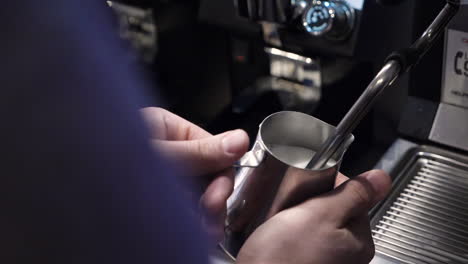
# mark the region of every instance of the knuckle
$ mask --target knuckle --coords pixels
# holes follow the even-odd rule
[[[204,142],[199,140],[197,140],[196,147],[196,152],[202,160],[206,159],[206,158],[208,151],[206,150],[207,146],[208,145]]]
[[[156,114],[159,113],[164,114],[162,113],[167,113],[168,111],[160,107],[150,107],[149,109],[154,113]]]
[[[197,153],[199,153],[200,157],[201,160],[206,161],[212,161],[218,157],[220,153],[219,152],[215,143],[211,140],[198,140],[197,149]]]
[[[357,241],[355,251],[356,256],[360,261],[360,263],[369,263],[373,258],[375,254],[375,246],[372,238],[370,235],[368,236],[363,237]]]
[[[368,189],[361,182],[353,180],[352,180],[348,182],[348,186],[347,187],[351,196],[351,199],[355,202],[359,204],[368,205],[371,201],[371,195]]]
[[[352,256],[356,261],[356,263],[368,263],[373,259],[375,252],[375,247],[373,242],[371,238],[369,241],[356,241],[353,243],[354,245],[349,247],[347,253]]]
[[[364,263],[369,263],[373,258],[375,254],[375,248],[374,244],[372,240],[371,240],[367,242],[361,242],[358,248],[356,253],[361,261],[359,262]]]
[[[159,107],[147,107],[140,110],[147,115],[161,115],[166,113],[168,111],[164,109]]]
[[[165,112],[167,112],[167,111],[161,108],[155,107],[149,107],[141,109],[141,111],[142,115],[145,122],[149,129],[149,130],[151,137],[157,138],[166,139],[168,134],[168,126],[166,123],[166,116]]]
[[[196,134],[194,130],[194,126],[191,125],[187,125],[185,132],[185,137],[186,139],[190,139],[194,138],[195,133]]]

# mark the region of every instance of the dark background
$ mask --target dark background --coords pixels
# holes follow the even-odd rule
[[[136,0],[123,2],[153,9],[158,31],[158,51],[154,63],[148,66],[151,78],[155,81],[155,90],[164,100],[164,107],[200,125],[212,133],[216,133],[240,127],[248,131],[253,139],[259,123],[269,114],[283,109],[275,94],[267,94],[257,100],[252,107],[242,114],[232,112],[233,101],[258,78],[268,74],[268,59],[263,51],[264,43],[259,25],[238,16],[232,0],[187,0],[141,1]],[[408,0],[392,6],[383,6],[372,0],[367,0],[363,9],[353,54],[346,56],[314,50],[309,50],[300,55],[319,57],[322,63],[323,98],[312,115],[336,126],[383,64],[385,59],[392,51],[407,47],[421,34],[444,5],[446,1]],[[356,139],[345,158],[343,169],[344,173],[355,174],[371,168],[398,135],[398,128],[403,111],[415,112],[408,105],[415,105],[414,100],[427,100],[429,120],[440,97],[443,50],[442,37],[437,44],[411,73],[404,76],[384,92],[371,113],[364,119],[355,132]],[[404,135],[407,127],[399,130]],[[419,116],[413,114],[411,121]]]

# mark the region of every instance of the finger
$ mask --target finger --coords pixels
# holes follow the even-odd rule
[[[332,191],[308,202],[303,206],[311,206],[316,210],[320,210],[324,217],[340,226],[345,224],[354,217],[367,213],[369,209],[386,196],[390,190],[391,186],[391,179],[385,172],[378,170],[373,170],[360,175],[353,179],[347,181]]]
[[[353,179],[346,182],[333,191],[329,196],[331,205],[341,209],[335,213],[337,222],[344,223],[352,218],[368,212],[373,206],[387,195],[391,187],[391,179],[385,172],[378,170],[373,170],[360,175]]]
[[[212,135],[203,129],[196,125],[162,108],[155,107],[141,108],[141,112],[146,123],[149,128],[151,139],[172,140],[193,140],[200,139],[212,136]]]
[[[211,182],[202,196],[200,200],[200,205],[202,209],[210,215],[216,218],[220,218],[224,215],[226,208],[226,202],[233,190],[234,183],[233,180],[233,176],[234,172],[232,168],[219,175]]]
[[[347,230],[353,238],[355,242],[354,245],[353,255],[356,256],[355,263],[369,263],[373,258],[375,254],[375,247],[373,241],[371,229],[370,224],[370,220],[367,213],[356,217],[347,225]]]
[[[350,179],[346,176],[340,173],[339,172],[335,180],[335,184],[334,186],[335,188],[339,186],[343,183],[349,180]]]
[[[375,192],[374,198],[371,202],[371,207],[375,206],[377,203],[381,201],[387,196],[391,189],[392,185],[392,180],[390,176],[385,172],[381,170],[373,170],[362,174],[361,178],[362,177],[365,177],[367,181],[371,182],[371,186],[372,185]]]
[[[235,130],[226,133],[197,140],[183,141],[175,141],[153,140],[155,147],[164,155],[175,160],[180,162],[185,165],[190,167],[195,175],[199,175],[217,172],[232,166],[234,162],[238,160],[247,151],[249,143],[248,135],[242,130]]]
[[[203,223],[210,236],[216,240],[216,241],[222,238],[226,213],[226,202],[233,190],[234,181],[233,183],[234,169],[229,169],[216,177],[206,190],[200,199],[200,207],[202,214]]]

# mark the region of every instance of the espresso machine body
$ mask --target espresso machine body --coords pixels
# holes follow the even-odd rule
[[[371,214],[374,240],[377,254],[372,263],[468,263],[468,224],[466,220],[468,199],[468,107],[466,97],[468,89],[468,75],[464,66],[468,66],[466,55],[468,51],[468,1],[462,1],[461,9],[446,30],[444,39],[414,71],[411,75],[410,95],[399,126],[400,136],[381,159],[376,168],[384,169],[394,177],[394,189],[388,198],[374,209]]]
[[[209,125],[209,129],[218,132],[234,128],[233,123],[225,120],[238,120],[241,126],[254,138],[259,123],[268,115],[278,111],[287,110],[298,111],[310,114],[332,125],[337,125],[376,73],[388,54],[397,49],[410,45],[412,38],[412,28],[407,26],[411,24],[414,5],[410,0],[394,6],[384,6],[372,0],[344,1],[334,1],[333,12],[345,14],[332,21],[320,14],[329,9],[324,6],[327,1],[280,1],[285,5],[279,7],[286,13],[284,18],[274,12],[262,12],[270,15],[261,18],[255,8],[248,9],[248,1],[224,1],[202,0],[199,12],[199,19],[204,23],[230,31],[231,62],[230,69],[232,103]],[[396,125],[406,100],[408,81],[399,81],[396,88],[384,93],[392,98],[392,108],[387,107],[389,100],[383,100],[373,109],[374,113],[365,118],[354,133],[358,139],[349,150],[349,154],[360,159],[351,161],[344,159],[342,169],[346,173],[352,175],[372,166],[397,134]],[[314,15],[316,23],[311,26]],[[379,115],[378,121],[373,117]],[[273,11],[278,6],[272,6]],[[372,150],[368,151],[370,145]]]

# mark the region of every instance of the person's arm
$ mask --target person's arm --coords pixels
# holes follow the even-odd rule
[[[2,126],[0,130],[0,149],[2,153],[0,191],[1,214],[0,221],[0,263],[208,263],[203,233],[198,228],[197,219],[189,214],[189,204],[181,198],[182,187],[177,186],[175,179],[180,173],[156,156],[147,143],[146,129],[140,120],[138,108],[141,97],[138,93],[144,85],[131,68],[115,32],[104,1],[89,0],[71,1],[67,0],[31,1],[5,1],[0,9],[0,23],[2,30],[0,41],[0,118]]]

